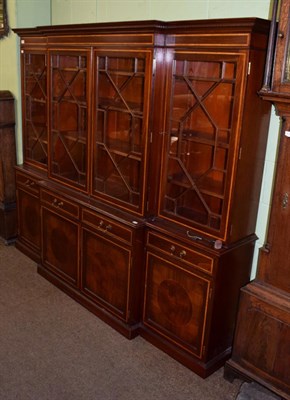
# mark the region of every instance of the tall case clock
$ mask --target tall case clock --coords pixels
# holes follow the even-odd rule
[[[232,378],[237,374],[248,380],[254,380],[286,399],[290,399],[290,0],[281,0],[279,22],[276,24],[276,17],[278,2],[274,2],[273,23],[272,21],[273,40],[269,42],[268,61],[265,77],[265,83],[260,92],[261,97],[266,101],[271,101],[281,121],[279,144],[277,156],[277,163],[267,236],[264,246],[260,249],[256,279],[241,289],[240,302],[232,356],[225,366],[225,377]]]

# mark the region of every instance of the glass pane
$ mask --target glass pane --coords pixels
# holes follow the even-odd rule
[[[25,131],[24,154],[25,160],[34,162],[43,166],[47,166],[47,84],[46,61],[46,56],[43,54],[38,54],[24,53],[24,85],[25,107]]]
[[[94,191],[112,197],[135,207],[140,206],[143,181],[142,179],[144,134],[145,65],[145,58],[126,56],[117,57],[113,56],[96,56],[98,89],[96,113],[97,117],[97,124],[95,133],[94,164]]]
[[[290,42],[288,39],[288,45],[286,51],[286,57],[285,68],[284,77],[284,81],[290,81]]]
[[[176,60],[173,66],[172,83],[171,93],[172,97],[169,113],[169,136],[165,190],[164,211],[168,212],[174,217],[196,223],[217,230],[221,229],[222,216],[225,199],[225,192],[230,143],[233,125],[233,110],[235,90],[236,68],[236,62]]]
[[[87,141],[88,128],[87,115],[87,57],[84,55],[62,54],[53,54],[51,57],[52,81],[51,89],[52,93],[51,123],[52,145],[52,155],[51,172],[60,178],[71,181],[78,186],[86,187]]]

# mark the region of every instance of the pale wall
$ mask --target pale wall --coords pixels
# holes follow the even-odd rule
[[[269,18],[272,1],[268,0],[8,0],[8,12],[11,26],[18,27],[27,27],[39,25],[59,24],[99,22],[149,19],[172,20],[243,17],[252,17]],[[253,265],[252,278],[255,274],[257,262],[258,248],[263,245],[269,208],[273,175],[275,164],[277,141],[279,126],[279,121],[273,112],[269,134],[262,190],[256,232],[259,238],[256,247]],[[16,35],[12,35],[7,39],[0,41],[0,89],[10,90],[15,94],[18,111],[18,121],[20,121],[19,66]],[[22,160],[21,149],[21,133],[20,124],[18,124],[17,134],[18,150],[18,161]]]
[[[271,0],[51,0],[52,7],[52,24],[59,24],[85,22],[97,22],[118,21],[147,19],[173,20],[218,18],[233,17],[255,17],[268,18]]]

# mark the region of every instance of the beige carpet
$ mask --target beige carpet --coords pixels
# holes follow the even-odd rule
[[[12,246],[7,247],[0,241],[0,400],[144,400],[232,400],[236,398],[242,381],[235,380],[232,384],[223,378],[223,369],[218,370],[205,381],[139,337],[131,341],[127,340],[62,292],[38,275],[36,271],[36,264],[29,259]]]

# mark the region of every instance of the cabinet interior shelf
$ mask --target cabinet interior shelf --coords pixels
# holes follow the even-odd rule
[[[105,152],[110,152],[108,153],[114,154],[136,160],[137,161],[141,161],[142,156],[140,152],[133,151],[130,145],[126,145],[126,143],[122,143],[121,141],[110,141],[110,143],[96,142],[98,148]]]
[[[222,194],[217,192],[220,192],[220,190],[215,191],[213,190],[208,189],[204,189],[198,186],[194,186],[181,181],[176,179],[168,179],[168,183],[173,184],[180,187],[187,189],[199,190],[198,191],[198,192],[214,197],[221,199],[224,199],[225,196]],[[219,186],[215,183],[207,183],[207,185],[204,184],[204,186],[208,186],[210,189],[210,187]]]
[[[136,117],[142,118],[143,114],[142,110],[140,111],[142,108],[142,104],[134,102],[126,101],[126,105],[120,98],[116,99],[103,98],[103,97],[98,99],[98,106],[97,111],[103,112],[104,110],[115,111],[128,114],[132,114],[135,118]]]
[[[210,139],[205,138],[205,133],[203,132],[189,131],[183,131],[179,134],[178,130],[172,130],[171,133],[170,137],[172,141],[172,145],[173,144],[178,140],[179,140],[179,135],[180,135],[182,141],[194,142],[208,145],[227,149],[229,148],[229,144],[221,141],[220,140]]]
[[[39,98],[33,97],[29,94],[31,93],[25,93],[25,96],[29,98],[29,101],[33,102],[38,103],[46,104],[47,103],[47,99],[45,98]]]
[[[82,107],[83,108],[87,108],[87,99],[83,97],[78,97],[76,96],[68,98],[69,97],[59,96],[53,96],[52,100],[52,104],[56,104],[65,103],[75,104]]]

